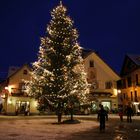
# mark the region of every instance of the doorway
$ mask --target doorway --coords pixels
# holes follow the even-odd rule
[[[16,102],[15,111],[16,115],[20,114],[29,115],[30,111],[30,103],[27,101],[18,101]]]

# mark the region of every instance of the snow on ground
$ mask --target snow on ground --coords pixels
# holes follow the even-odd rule
[[[9,119],[11,120],[6,120],[0,121],[0,140],[53,140],[64,139],[64,140],[69,138],[75,133],[81,132],[92,128],[93,127],[98,127],[98,125],[96,122],[86,121],[82,121],[81,123],[77,124],[52,124],[58,120],[52,119],[40,119],[26,120],[28,119],[22,120],[13,120]]]
[[[117,117],[113,117],[109,118],[109,120],[106,124],[106,131],[103,133],[99,132],[99,122],[96,121],[96,118],[92,118],[90,119],[88,118],[84,120],[83,121],[84,117],[81,117],[81,123],[77,124],[56,124],[57,120],[56,118],[44,118],[38,117],[34,118],[26,117],[16,117],[11,117],[7,116],[6,118],[0,118],[0,140],[125,140],[123,139],[128,140],[126,139],[133,140],[139,140],[140,136],[140,117],[134,118],[132,123],[127,123],[125,117],[124,122],[120,122],[119,118]]]

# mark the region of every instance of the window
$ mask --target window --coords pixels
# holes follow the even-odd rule
[[[132,85],[132,82],[131,77],[127,77],[128,88],[129,87],[133,86]]]
[[[137,91],[135,91],[135,102],[139,101],[137,99]]]
[[[133,92],[131,92],[131,101],[133,101]]]
[[[25,83],[21,82],[20,84],[19,82],[19,90],[21,90],[21,92],[24,92],[26,88],[25,87]]]
[[[109,111],[111,108],[111,102],[109,101],[103,101],[100,103],[104,106],[105,110]]]
[[[90,67],[94,67],[94,62],[95,61],[91,60],[89,62]]]
[[[139,83],[138,78],[138,74],[136,74],[136,85],[140,84]]]
[[[112,83],[113,82],[109,81],[105,83],[105,88],[107,89],[111,89],[112,87]]]
[[[25,70],[24,69],[23,74],[27,75],[29,73],[27,72],[29,71]]]

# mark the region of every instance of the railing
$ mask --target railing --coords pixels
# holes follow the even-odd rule
[[[108,82],[104,81],[96,81],[98,80],[90,82],[89,81],[90,86],[90,90],[100,90],[98,89],[103,90],[112,90],[113,88],[117,88],[117,83],[113,82],[115,81],[110,81],[112,82],[111,85],[112,86],[106,86],[106,83]]]
[[[24,91],[26,90],[16,88],[12,88],[11,91],[11,95],[14,96],[27,96],[26,92]]]

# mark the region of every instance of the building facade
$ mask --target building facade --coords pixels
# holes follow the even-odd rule
[[[90,114],[91,113],[96,112],[99,106],[99,104],[103,104],[105,108],[111,111],[113,110],[117,110],[118,106],[117,89],[117,82],[120,78],[96,53],[90,50],[83,50],[83,55],[84,61],[85,71],[87,74],[87,80],[90,86],[90,91],[89,96],[91,104]],[[27,65],[23,65],[21,68],[13,67],[9,70],[8,78],[3,82],[1,82],[1,87],[3,87],[3,92],[4,94],[2,96],[4,109],[6,113],[11,114],[22,114],[26,111],[30,114],[39,113],[37,109],[37,103],[34,98],[28,97],[28,96],[26,92],[24,81],[25,80],[29,81],[30,79],[30,67]]]
[[[26,112],[26,115],[37,113],[38,113],[37,107],[37,103],[34,98],[28,97],[28,96],[26,92],[25,85],[24,79],[25,80],[30,80],[30,67],[26,64],[21,67],[22,68],[14,67],[10,67],[8,75],[8,78],[2,82],[1,83],[2,90],[1,97],[3,101],[3,109],[5,114],[14,114],[16,115],[21,114],[25,114]]]
[[[127,105],[131,105],[133,107],[134,113],[140,113],[140,55],[126,55],[124,59],[123,65],[121,71],[121,79],[118,83],[118,88],[120,89],[119,98],[119,105],[124,107],[124,111]]]
[[[117,86],[117,80],[121,79],[120,78],[117,73],[113,71],[112,68],[110,68],[96,52],[92,51],[86,51],[85,49],[85,53],[83,56],[84,60],[85,70],[87,74],[87,80],[88,82],[91,86],[90,91],[91,107],[91,111],[94,112],[98,109],[99,105],[100,104],[101,104],[108,110],[113,112],[117,110],[118,106]]]

